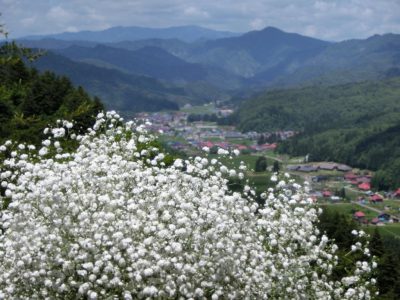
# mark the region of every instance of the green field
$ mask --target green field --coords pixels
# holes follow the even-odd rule
[[[378,213],[370,210],[366,208],[364,208],[352,203],[339,203],[335,204],[321,204],[322,209],[326,209],[339,212],[349,216],[353,215],[355,211],[361,211],[366,214],[366,218],[370,220],[375,217],[377,217]],[[383,226],[367,225],[362,225],[362,228],[368,233],[372,234],[376,227],[379,231],[382,236],[390,236],[400,238],[400,223],[387,223]]]
[[[194,106],[193,106],[189,108],[182,108],[181,111],[184,112],[191,114],[211,114],[216,113],[216,109],[214,104],[204,104],[206,105]]]
[[[386,212],[390,214],[397,215],[399,216],[400,214],[400,201],[398,200],[384,200],[383,202],[379,203],[371,204],[373,203],[369,204],[368,205],[374,208],[376,208]]]

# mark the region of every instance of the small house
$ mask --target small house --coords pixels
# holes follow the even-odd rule
[[[382,213],[378,215],[378,219],[383,222],[389,222],[389,221],[391,218],[392,217],[388,214],[386,213]]]
[[[365,217],[365,213],[361,211],[358,211],[354,213],[353,217],[356,219],[360,221],[364,219]]]
[[[352,181],[356,181],[356,180],[358,176],[351,172],[347,173],[344,175],[345,180]]]
[[[325,190],[325,192],[324,190],[322,194],[324,198],[325,196],[327,198],[332,196],[332,192],[330,191]]]
[[[360,184],[359,183],[358,188],[361,190],[367,191],[371,189],[371,186],[369,182],[365,182]]]
[[[371,221],[372,224],[375,225],[376,225],[381,222],[379,219],[380,218],[373,218]]]
[[[318,170],[318,168],[312,165],[303,165],[299,167],[298,171],[303,172],[313,172]]]
[[[342,164],[338,164],[337,166],[337,170],[343,172],[347,172],[352,170],[353,169],[349,166]]]
[[[374,203],[377,202],[383,202],[383,197],[381,195],[377,194],[372,194],[374,195],[370,196],[370,201]]]

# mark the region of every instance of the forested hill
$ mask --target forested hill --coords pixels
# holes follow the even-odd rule
[[[266,92],[242,104],[235,116],[240,128],[245,131],[252,130],[264,131],[274,129],[292,129],[302,132],[298,136],[281,145],[280,150],[293,155],[303,155],[310,154],[311,160],[331,160],[346,163],[351,165],[374,170],[380,170],[374,180],[376,186],[384,188],[396,188],[400,183],[400,77],[382,81],[358,83],[327,87],[322,86]]]
[[[54,124],[57,119],[75,120],[76,124],[76,128],[87,128],[91,126],[95,116],[103,107],[99,99],[90,97],[81,87],[75,88],[67,78],[58,76],[50,72],[46,72],[41,74],[36,70],[27,66],[19,56],[13,55],[20,50],[16,47],[10,47],[3,45],[0,49],[0,144],[9,139],[40,145],[43,129],[50,124]]]
[[[49,70],[54,72],[59,75],[64,75],[71,79],[74,84],[83,86],[90,94],[100,96],[108,109],[114,109],[124,111],[154,111],[166,109],[178,109],[178,105],[170,100],[170,96],[175,99],[184,98],[184,91],[177,88],[168,88],[156,79],[148,77],[129,74],[120,71],[116,69],[112,69],[91,64],[73,61],[65,57],[49,52],[34,62],[34,66],[43,71]]]

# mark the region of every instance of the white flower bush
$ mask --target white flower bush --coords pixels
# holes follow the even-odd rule
[[[165,166],[163,154],[149,144],[153,139],[142,126],[136,126],[130,122],[123,124],[116,112],[98,115],[96,124],[84,135],[69,135],[80,144],[74,153],[64,153],[59,142],[71,129],[71,123],[64,123],[62,127],[47,131],[50,135],[39,151],[30,146],[15,146],[9,141],[0,150],[14,152],[3,163],[1,178],[4,194],[3,201],[10,201],[8,207],[0,212],[0,299],[299,299],[370,299],[370,264],[366,261],[358,261],[352,274],[338,281],[331,280],[331,273],[337,262],[336,247],[315,228],[318,212],[312,205],[305,189],[288,178],[282,180],[275,176],[277,187],[262,194],[266,201],[265,206],[259,207],[254,200],[254,191],[247,185],[242,193],[230,192],[227,185],[229,176],[237,176],[237,172],[230,170],[217,161],[199,157],[187,160],[178,159],[170,166]]]

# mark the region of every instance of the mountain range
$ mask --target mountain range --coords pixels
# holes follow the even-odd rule
[[[226,31],[221,31],[213,30],[197,26],[180,26],[164,28],[151,28],[135,26],[126,27],[118,26],[99,31],[90,31],[66,32],[57,34],[28,36],[24,39],[37,40],[45,38],[50,38],[67,41],[73,41],[78,40],[91,41],[101,43],[126,41],[127,40],[131,41],[155,38],[165,39],[176,38],[188,42],[193,42],[199,40],[215,39],[239,35],[240,34]]]
[[[60,64],[73,63],[75,69],[92,67],[98,68],[89,77],[100,86],[106,86],[117,90],[120,84],[127,86],[125,78],[130,77],[129,82],[135,82],[135,90],[152,97],[154,93],[144,82],[143,78],[157,82],[157,86],[163,86],[164,90],[156,89],[157,93],[161,98],[179,105],[186,103],[202,103],[217,99],[224,100],[240,95],[247,95],[267,89],[286,88],[315,85],[330,85],[383,79],[400,75],[400,35],[394,34],[376,35],[366,39],[352,40],[334,43],[283,31],[279,29],[271,27],[242,34],[216,31],[199,27],[188,26],[160,29],[129,27],[117,27],[102,31],[92,32],[63,33],[55,35],[30,37],[17,41],[29,47],[48,49],[49,53],[56,53],[45,64],[39,61],[35,64],[41,69],[53,70],[61,74]],[[87,81],[78,78],[83,76],[78,72],[68,72],[73,82],[81,82],[91,92],[95,92],[114,108],[130,107],[134,110],[142,110],[143,106],[124,102],[137,102],[137,94],[126,92],[125,97],[121,97],[120,92],[106,93],[104,89],[87,86]],[[102,74],[101,78],[96,78],[96,74]],[[114,107],[112,103],[121,103]]]

